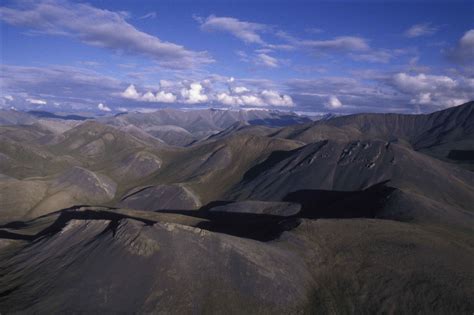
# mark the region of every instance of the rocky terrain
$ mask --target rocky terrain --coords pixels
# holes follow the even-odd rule
[[[10,111],[0,111],[0,313],[196,313],[332,313],[408,313],[473,314],[474,305],[474,101],[427,115],[363,114],[336,117],[315,121],[294,114],[264,111],[197,110],[193,111],[161,110],[151,114],[132,113],[96,118]]]

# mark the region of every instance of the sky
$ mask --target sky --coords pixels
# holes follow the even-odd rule
[[[288,111],[306,114],[377,112],[410,113],[426,113],[458,105],[474,99],[474,1],[243,1],[183,1],[63,1],[59,0],[33,1],[2,1],[0,7],[0,107],[5,109],[108,113],[131,111],[147,112],[162,108],[203,108],[262,109]]]

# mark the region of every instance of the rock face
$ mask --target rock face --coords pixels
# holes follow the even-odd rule
[[[190,210],[199,208],[201,204],[197,196],[188,188],[182,185],[175,184],[173,185],[158,185],[144,188],[130,193],[120,200],[119,206],[133,209],[154,211],[159,210],[173,209]]]

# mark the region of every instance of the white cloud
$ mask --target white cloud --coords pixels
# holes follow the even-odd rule
[[[13,101],[14,100],[13,96],[9,95],[5,95],[4,98],[5,99],[9,101]]]
[[[202,94],[203,88],[201,84],[199,83],[192,83],[189,88],[185,88],[181,89],[181,95],[183,99],[184,102],[190,104],[200,103],[208,101],[208,96],[204,94]]]
[[[102,103],[99,103],[97,106],[97,107],[100,111],[109,112],[112,110],[109,107]]]
[[[155,95],[151,92],[149,91],[144,94],[144,95],[140,97],[141,100],[149,102],[153,102],[155,99]]]
[[[207,31],[217,31],[229,33],[234,36],[246,43],[254,43],[264,45],[265,43],[262,39],[259,33],[268,29],[266,25],[262,24],[243,21],[230,17],[218,17],[211,14],[208,18],[204,19],[200,18],[195,18],[201,25],[201,29]]]
[[[304,39],[298,38],[284,31],[277,31],[275,35],[288,42],[292,48],[297,48],[308,51],[317,55],[317,56],[326,55],[332,56],[335,53],[348,54],[349,57],[357,61],[364,61],[374,63],[388,63],[395,57],[407,52],[407,49],[376,49],[370,46],[368,41],[365,38],[357,36],[342,36],[326,39]],[[241,59],[246,59],[244,58],[249,56],[241,56]]]
[[[186,81],[170,83],[170,86],[176,87],[182,86],[178,90],[179,98],[174,94],[170,92],[159,91],[155,94],[150,91],[143,94],[139,93],[133,84],[121,93],[122,97],[138,101],[153,102],[175,102],[179,104],[195,104],[208,102],[210,103],[215,101],[224,105],[231,106],[276,106],[291,107],[295,106],[292,98],[288,95],[279,93],[278,91],[271,89],[263,89],[259,91],[253,91],[243,85],[232,86],[237,80],[230,80],[226,77],[220,77],[218,78],[207,79],[197,82],[189,83]],[[228,91],[223,91],[218,89],[223,84],[228,85]]]
[[[457,85],[456,81],[451,78],[447,76],[418,74],[419,75],[411,75],[404,73],[399,73],[394,75],[393,80],[394,83],[400,90],[408,92],[433,91],[440,88],[447,89],[452,89]]]
[[[433,26],[429,23],[424,23],[420,24],[417,24],[412,26],[408,29],[406,30],[404,34],[406,37],[413,38],[421,36],[430,35],[431,35],[437,32],[438,28],[434,26]]]
[[[448,75],[441,75],[418,73],[414,74],[401,72],[396,74],[391,74],[381,71],[369,71],[365,73],[353,73],[358,79],[347,77],[326,77],[315,79],[292,79],[285,82],[289,93],[298,105],[298,110],[324,111],[323,107],[327,110],[336,110],[332,107],[342,104],[336,111],[349,113],[360,112],[399,112],[412,113],[417,111],[424,112],[430,112],[448,107],[462,104],[470,100],[474,100],[474,79],[467,77],[460,73],[452,73]],[[331,96],[335,96],[339,102],[335,100],[331,101]]]
[[[443,105],[446,107],[451,107],[460,105],[470,101],[472,98],[471,99],[463,98],[451,98],[444,100]]]
[[[471,79],[463,77],[454,78],[444,75],[429,75],[423,74],[411,75],[404,73],[398,73],[393,76],[390,82],[398,91],[410,98],[409,103],[416,105],[427,105],[447,107],[459,105],[468,101],[474,99],[474,91],[471,86]]]
[[[40,99],[27,98],[26,101],[32,104],[41,105],[46,105],[47,103],[47,101]]]
[[[173,86],[174,84],[174,82],[167,80],[160,80],[159,83],[161,88],[168,88]]]
[[[268,53],[264,53],[263,51],[267,51],[271,52],[273,50],[261,49],[257,49],[256,51],[255,49],[255,54],[249,55],[246,52],[242,51],[237,51],[235,52],[239,57],[240,60],[247,63],[252,63],[255,65],[270,68],[276,68],[280,66],[280,61],[276,58],[272,56],[271,57]]]
[[[250,94],[240,95],[231,95],[227,93],[223,92],[225,93],[219,93],[217,96],[217,101],[224,105],[231,106],[267,106],[267,105],[263,100],[262,98],[257,95]]]
[[[168,92],[161,91],[157,92],[155,96],[155,100],[156,102],[171,103],[176,101],[176,96],[173,94],[169,92]]]
[[[242,105],[259,106],[268,106],[264,102],[259,96],[255,95],[243,95],[240,97],[242,101]]]
[[[361,51],[368,50],[369,46],[367,42],[364,38],[352,36],[344,36],[338,37],[328,40],[304,40],[300,42],[301,45],[310,49],[314,50],[329,51],[329,50],[336,51]]]
[[[287,95],[280,95],[277,91],[271,90],[263,90],[261,94],[264,100],[268,105],[277,106],[285,106],[289,107],[294,105],[293,101],[291,97]]]
[[[188,50],[179,45],[161,40],[157,37],[140,31],[126,21],[127,16],[122,13],[97,8],[88,4],[50,0],[51,1],[23,2],[16,8],[0,7],[0,19],[9,24],[29,28],[38,33],[73,37],[86,44],[110,49],[124,53],[145,55],[156,61],[163,67],[176,68],[189,68],[214,61],[206,52],[199,52]]]
[[[133,84],[132,84],[120,94],[124,98],[130,99],[138,101],[153,102],[166,103],[170,103],[175,102],[177,97],[172,92],[158,91],[155,95],[150,91],[148,91],[142,95],[138,92]]]
[[[430,92],[421,92],[412,99],[410,101],[411,104],[415,104],[426,105],[431,103],[432,101]]]
[[[121,93],[121,96],[125,98],[137,100],[141,97],[140,96],[136,89],[134,85],[133,84],[128,87],[127,88],[126,90]]]
[[[237,94],[241,94],[247,92],[249,92],[249,89],[243,86],[238,86],[233,88],[232,87],[232,91]]]
[[[273,57],[263,53],[261,53],[256,56],[256,60],[255,60],[258,65],[262,65],[266,67],[275,68],[279,66],[279,63],[277,59]]]
[[[224,93],[219,93],[217,96],[217,101],[225,105],[231,106],[235,106],[244,105],[243,100],[238,96],[234,96],[227,94],[229,93],[222,92]]]
[[[341,108],[343,106],[340,100],[335,96],[330,96],[325,104],[326,107],[329,108],[334,109]]]
[[[281,94],[276,91],[272,90],[264,90],[259,93],[253,93],[245,87],[245,91],[243,90],[239,93],[234,94],[230,94],[225,92],[217,94],[216,100],[224,105],[231,106],[258,106],[256,107],[270,106],[293,107],[294,105],[292,98],[288,95]]]
[[[466,32],[461,38],[458,43],[456,47],[449,51],[449,55],[455,60],[462,63],[466,62],[474,64],[474,28]]]

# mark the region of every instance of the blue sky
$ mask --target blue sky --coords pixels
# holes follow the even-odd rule
[[[7,108],[86,112],[148,111],[164,107],[201,108],[254,108],[288,110],[307,113],[399,112],[404,113],[428,112],[461,104],[474,98],[474,1],[365,2],[359,1],[102,1],[52,1],[2,1],[0,8],[1,53],[0,92],[0,107]]]

